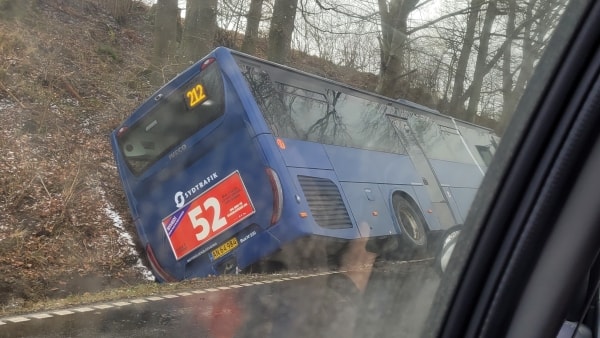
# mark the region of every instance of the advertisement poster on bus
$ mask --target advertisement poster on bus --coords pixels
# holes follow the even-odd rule
[[[228,176],[175,212],[162,220],[162,224],[170,243],[174,254],[177,260],[182,258],[249,216],[253,215],[255,210],[238,170]]]

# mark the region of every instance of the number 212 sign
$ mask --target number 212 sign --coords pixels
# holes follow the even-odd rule
[[[162,220],[163,227],[168,237],[177,261],[239,222],[253,214],[255,210],[239,173],[236,171],[225,178],[177,211]]]

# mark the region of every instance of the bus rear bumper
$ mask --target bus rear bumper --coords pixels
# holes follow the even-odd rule
[[[281,242],[267,230],[268,231],[262,231],[258,233],[252,238],[241,244],[239,249],[234,254],[236,257],[238,270],[243,270],[253,264],[265,258],[270,256],[279,250],[281,246]]]
[[[212,275],[231,274],[237,273],[266,257],[268,257],[277,251],[281,247],[281,242],[268,231],[260,229],[258,226],[250,226],[251,231],[243,231],[233,236],[238,239],[239,247],[220,258],[212,260],[210,251],[185,263],[185,275],[182,279],[205,277]]]

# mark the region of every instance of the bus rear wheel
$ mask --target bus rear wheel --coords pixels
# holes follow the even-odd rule
[[[415,256],[417,252],[426,247],[427,243],[427,235],[424,222],[417,208],[413,204],[400,194],[394,195],[392,200],[394,212],[401,230],[402,234],[401,246],[400,250],[404,253],[413,253]]]

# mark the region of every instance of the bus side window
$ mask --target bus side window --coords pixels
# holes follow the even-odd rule
[[[486,146],[476,145],[475,146],[484,162],[487,165],[485,166],[489,166],[493,156],[490,146]]]

